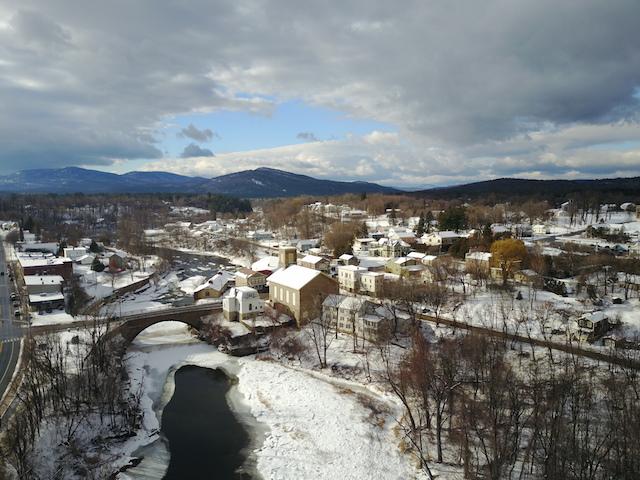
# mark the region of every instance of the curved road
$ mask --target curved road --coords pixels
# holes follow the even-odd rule
[[[5,255],[5,251],[2,244],[2,239],[0,239],[0,271],[5,274],[0,276],[0,385],[0,397],[4,396],[4,394],[9,385],[16,367],[20,350],[20,345],[19,341],[22,336],[22,328],[14,322],[13,315],[12,303],[10,299],[10,286]]]

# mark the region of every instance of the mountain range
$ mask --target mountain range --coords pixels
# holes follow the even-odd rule
[[[0,192],[25,193],[198,193],[208,192],[247,198],[291,197],[300,195],[325,196],[353,193],[408,193],[395,188],[367,182],[349,182],[319,179],[276,169],[263,167],[210,178],[185,176],[166,172],[146,172],[140,171],[117,174],[75,167],[56,169],[41,169],[25,170],[0,177]],[[415,191],[410,194],[420,198],[473,200],[478,199],[495,202],[514,200],[518,198],[545,199],[553,202],[564,201],[570,195],[579,194],[602,197],[603,201],[607,199],[640,203],[640,177],[586,180],[536,180],[512,178],[503,178],[466,184]]]
[[[234,173],[211,178],[185,176],[164,172],[147,172],[139,171],[122,174],[117,174],[75,167],[68,167],[57,169],[39,169],[25,170],[0,177],[0,192],[27,193],[154,193],[204,193],[209,192],[251,198],[282,197],[305,195],[323,196],[350,193],[396,193],[400,190],[367,182],[349,182],[317,179],[312,177],[264,167]]]

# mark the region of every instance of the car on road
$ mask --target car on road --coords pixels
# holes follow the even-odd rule
[[[15,310],[14,315],[17,318],[21,316],[21,311],[19,310]]]
[[[4,271],[0,271],[0,276],[4,276],[5,272]]]
[[[19,296],[15,293],[11,293],[10,298],[12,300],[16,300],[18,297]]]

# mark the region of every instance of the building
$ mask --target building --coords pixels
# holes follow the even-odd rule
[[[337,270],[338,272],[338,280],[340,288],[349,292],[358,292],[360,288],[360,276],[362,273],[367,271],[365,268],[353,265],[348,265],[344,266],[338,266]]]
[[[250,287],[260,291],[264,290],[266,286],[266,282],[267,276],[263,273],[254,271],[250,269],[246,268],[239,268],[235,275],[235,283],[236,287]]]
[[[368,254],[370,250],[370,246],[374,245],[378,242],[374,238],[369,237],[365,238],[357,238],[354,240],[352,248],[354,253],[359,254]]]
[[[262,273],[267,277],[279,269],[279,257],[273,256],[267,256],[255,262],[251,265],[251,270]]]
[[[344,254],[340,255],[337,260],[338,265],[358,265],[358,258],[353,255],[344,253],[346,254]]]
[[[587,313],[578,319],[579,334],[580,339],[592,342],[602,337],[611,330],[612,327],[606,314],[600,311]]]
[[[87,249],[84,247],[68,247],[63,249],[63,256],[69,258],[74,262],[83,256],[87,255]]]
[[[387,262],[386,266],[386,270],[390,273],[398,275],[403,275],[408,274],[410,266],[417,266],[420,262],[414,258],[408,257],[400,257],[398,258],[392,258]],[[422,271],[422,267],[418,270]]]
[[[360,285],[359,291],[364,294],[374,296],[379,296],[382,292],[384,285],[384,273],[380,272],[367,271],[360,274]]]
[[[469,252],[465,254],[465,268],[469,271],[476,271],[479,269],[489,272],[492,254],[488,252],[475,251],[477,252]]]
[[[218,298],[235,283],[235,276],[229,272],[225,271],[220,271],[206,282],[198,287],[194,291],[194,301],[214,298],[212,299]]]
[[[322,313],[324,318],[328,322],[336,329],[341,332],[358,336],[370,341],[376,341],[390,326],[390,321],[383,308],[370,301],[358,297],[342,295],[329,295],[323,303]]]
[[[452,231],[437,231],[439,232],[428,233],[424,234],[421,238],[422,243],[428,247],[442,251],[446,251],[451,245],[464,236]]]
[[[64,278],[65,281],[69,281],[72,277],[73,271],[72,263],[70,259],[65,257],[55,257],[49,254],[35,253],[19,253],[18,260],[19,270],[23,277],[34,275],[58,275]]]
[[[322,301],[330,294],[339,292],[337,282],[322,272],[297,265],[292,265],[287,268],[279,271],[268,277],[267,282],[269,286],[269,300],[276,308],[279,306],[287,310],[299,325],[320,314]]]
[[[281,246],[278,250],[278,260],[279,258],[278,266],[281,268],[286,268],[291,265],[295,265],[297,262],[297,252],[296,247],[290,246]]]
[[[63,288],[64,280],[62,276],[58,275],[32,275],[23,277],[29,298],[30,307],[35,310],[42,311],[50,310],[56,308],[64,308],[65,304],[65,298],[63,292]]]
[[[110,272],[114,273],[123,272],[126,268],[125,259],[117,253],[113,253],[113,254],[109,256],[108,263],[108,268]]]
[[[324,257],[313,255],[305,255],[304,257],[298,260],[298,265],[327,273],[330,271],[330,261]]]
[[[264,312],[264,302],[260,297],[257,291],[253,288],[246,286],[232,287],[222,299],[223,316],[228,320],[233,321],[240,321],[255,318]]]

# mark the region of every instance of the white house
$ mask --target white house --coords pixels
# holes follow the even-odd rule
[[[439,232],[425,233],[421,238],[422,243],[428,246],[435,247],[440,247],[450,245],[463,236],[460,234],[453,231],[437,231]]]
[[[256,317],[264,312],[264,302],[260,297],[257,291],[251,287],[244,286],[240,287],[232,287],[222,299],[223,315],[227,320],[238,321]]]

